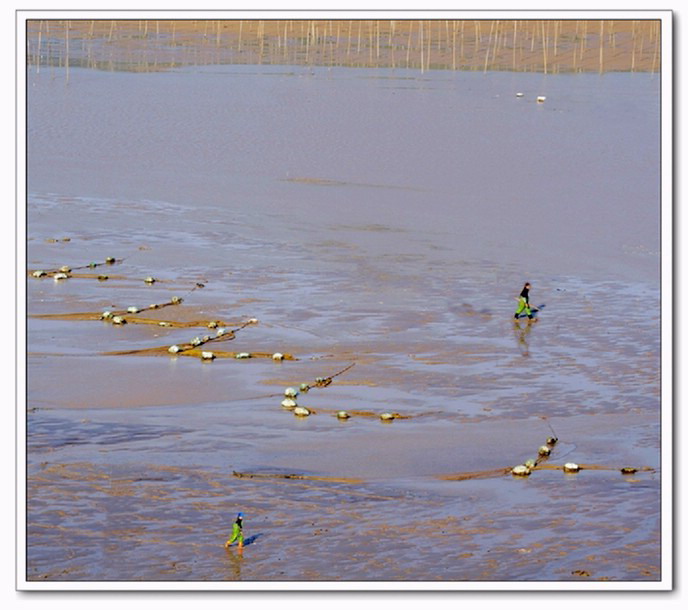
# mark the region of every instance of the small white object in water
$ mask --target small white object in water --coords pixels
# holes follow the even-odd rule
[[[106,320],[110,319],[113,315],[111,311],[104,311],[101,315],[101,319]]]
[[[235,357],[237,359],[246,359],[251,357],[250,353],[243,352],[241,353],[237,353]]]
[[[196,337],[192,339],[191,343],[193,346],[197,346],[201,345],[203,341],[202,341],[200,337]]]
[[[546,99],[546,96],[538,96],[536,99],[537,102],[540,103],[544,103]]]
[[[310,389],[310,387],[308,383],[301,383],[300,386],[300,390],[305,393]]]
[[[208,328],[213,329],[217,328],[218,326],[218,322],[216,321],[210,321],[207,326]]]
[[[284,408],[291,409],[296,407],[297,406],[297,402],[292,398],[286,398],[281,402],[281,406]]]
[[[203,351],[201,354],[202,359],[205,360],[211,360],[215,359],[215,356],[213,352],[207,351]]]
[[[180,352],[180,347],[177,345],[173,345],[168,348],[168,352],[171,353],[175,354],[179,352]]]
[[[126,319],[120,316],[114,316],[112,319],[112,323],[115,324],[121,325],[127,323]]]
[[[298,391],[295,388],[291,387],[287,387],[284,392],[284,395],[289,398],[294,398],[298,395]]]
[[[284,355],[281,353],[277,352],[272,355],[272,359],[275,361],[281,361],[284,359]]]
[[[544,445],[538,449],[538,454],[542,456],[546,456],[550,455],[551,451],[551,450],[548,446]]]
[[[342,410],[339,410],[336,415],[338,419],[346,419],[350,418],[350,416],[346,411]]]
[[[297,406],[294,410],[294,415],[298,416],[303,417],[307,416],[311,414],[310,410],[304,407],[299,407]]]
[[[572,473],[579,472],[580,468],[579,464],[573,463],[566,463],[563,467],[564,472]]]
[[[60,267],[59,271],[63,273],[69,273],[73,270],[70,267],[65,265],[65,266]]]
[[[227,330],[226,328],[218,328],[216,332],[216,337],[220,337],[226,334]]]
[[[535,466],[536,465],[534,460],[530,459],[523,464],[530,469],[533,469]]]
[[[159,323],[158,321],[158,325],[162,327],[168,327],[172,325],[168,322],[164,321],[160,321]]]
[[[512,475],[519,476],[529,476],[531,473],[531,469],[529,468],[525,465],[520,465],[513,467],[511,471]]]
[[[179,304],[183,302],[183,300],[181,297],[175,296],[173,298],[172,296],[171,302],[174,304]]]
[[[379,418],[383,421],[391,421],[395,419],[395,415],[391,413],[382,413]]]
[[[58,281],[66,279],[70,276],[67,275],[67,273],[61,272],[59,273],[58,273],[53,276],[55,281]]]
[[[46,275],[46,272],[42,270],[37,270],[32,273],[32,275],[33,277],[38,278],[42,277]]]
[[[150,276],[144,279],[144,282],[148,284],[152,284],[156,282],[156,280],[154,277]]]
[[[516,95],[518,97],[522,97],[525,95],[521,92],[517,92]]]
[[[132,314],[139,313],[139,308],[132,306],[133,307],[128,307],[127,311]]]
[[[252,318],[248,320],[249,325],[250,324],[256,324],[258,323],[258,319],[256,318]]]

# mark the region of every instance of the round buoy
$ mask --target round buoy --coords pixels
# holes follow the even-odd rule
[[[341,410],[337,412],[336,417],[341,420],[344,420],[350,418],[350,416],[346,411],[342,410]]]
[[[297,406],[294,410],[294,414],[295,416],[304,417],[311,415],[311,411],[305,407],[299,407]]]
[[[529,468],[525,465],[518,465],[514,467],[513,467],[511,471],[512,475],[517,476],[529,476],[531,473],[531,469]]]
[[[565,463],[563,467],[564,472],[571,473],[575,473],[579,472],[580,468],[579,464],[573,463]]]
[[[551,450],[548,446],[544,445],[538,449],[538,454],[542,456],[546,456],[550,455],[551,451]]]

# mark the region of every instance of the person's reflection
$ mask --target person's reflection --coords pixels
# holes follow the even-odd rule
[[[514,331],[518,346],[522,355],[527,357],[530,356],[529,345],[529,335],[533,326],[532,322],[528,318],[522,326],[519,320],[514,320]]]
[[[225,547],[225,551],[228,558],[232,573],[230,579],[239,581],[241,578],[241,564],[243,560],[243,549],[235,547]]]

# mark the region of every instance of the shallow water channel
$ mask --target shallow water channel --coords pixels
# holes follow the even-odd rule
[[[659,78],[648,74],[556,75],[297,67],[207,66],[154,74],[47,69],[28,73],[28,165],[27,264],[30,271],[74,267],[69,279],[27,277],[27,579],[39,581],[508,581],[651,581],[660,579],[660,486]],[[291,355],[293,359],[215,357],[211,360],[138,350],[184,343],[215,331],[199,326],[121,325],[77,315],[167,303],[177,295],[184,303],[153,312],[158,320],[216,320],[235,330],[256,317],[217,352]],[[353,368],[296,397],[313,415],[300,418],[281,406],[284,389],[334,375],[354,362]],[[535,323],[513,320],[514,299],[528,280],[533,304],[546,304]],[[513,477],[507,469],[532,457],[551,436],[559,438],[548,459],[528,477]],[[222,547],[238,510],[246,514],[244,553]],[[568,461],[584,466],[576,475],[554,468]],[[76,268],[93,262],[98,270],[78,276]],[[379,419],[385,411],[399,414],[390,424]],[[353,414],[345,421],[334,416],[340,409]]]

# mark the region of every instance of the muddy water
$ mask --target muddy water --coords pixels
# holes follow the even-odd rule
[[[48,68],[28,74],[28,269],[86,266],[112,256],[122,261],[97,270],[110,278],[27,279],[27,579],[38,581],[504,581],[653,581],[660,578],[659,106],[657,76],[632,74],[558,76],[227,66],[146,75]],[[290,361],[139,354],[135,351],[187,342],[212,330],[53,317],[168,302],[175,295],[184,303],[155,313],[159,318],[218,320],[231,329],[257,317],[218,351],[294,354]],[[560,470],[537,470],[524,479],[503,472],[531,457],[553,432],[559,439],[547,463],[604,466],[566,475]],[[353,363],[354,368],[297,398],[314,413],[302,419],[280,406],[284,388],[332,375]],[[536,324],[513,323],[514,298],[528,279],[533,302],[547,304]],[[237,510],[246,513],[244,554],[221,546]],[[344,422],[333,416],[340,408],[356,414]],[[402,416],[387,424],[378,418],[385,411]],[[622,476],[620,466],[652,468]],[[442,478],[456,473],[476,473],[464,481]]]

